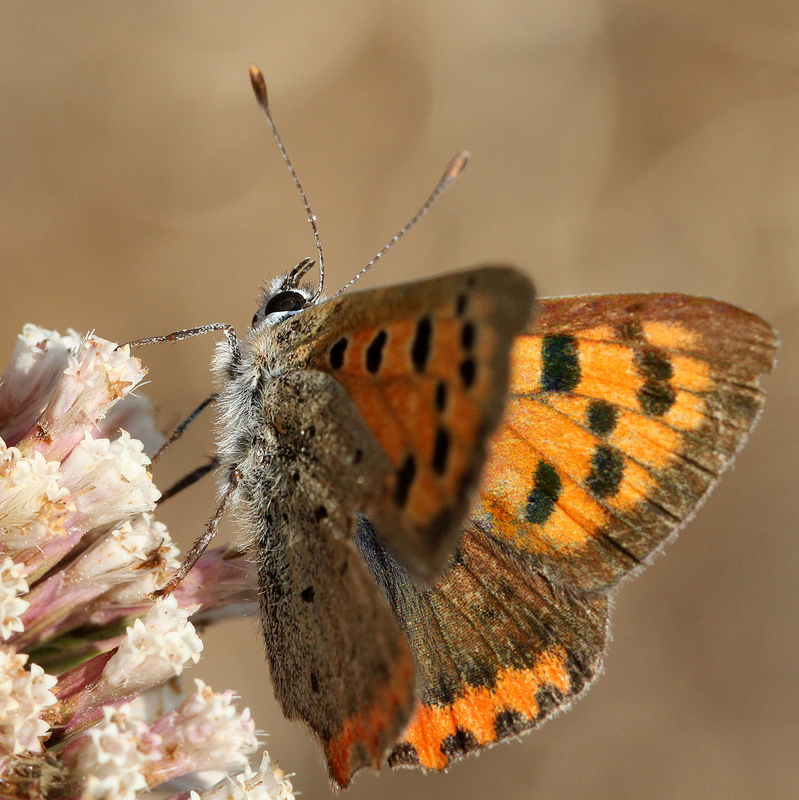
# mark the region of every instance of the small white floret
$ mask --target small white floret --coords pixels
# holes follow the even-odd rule
[[[173,595],[158,601],[143,619],[138,619],[127,630],[126,637],[106,666],[97,689],[105,697],[130,695],[161,683],[181,673],[186,664],[198,662],[203,646],[192,624],[188,621],[189,611],[179,607]]]
[[[47,674],[38,664],[31,664],[29,671],[23,668],[29,656],[0,647],[0,750],[15,754],[29,752],[36,753],[42,751],[42,738],[49,730],[49,726],[41,717],[43,711],[56,703],[57,699],[51,690],[57,684],[57,678]]]

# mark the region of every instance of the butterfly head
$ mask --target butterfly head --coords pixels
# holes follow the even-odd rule
[[[302,278],[315,264],[314,259],[306,258],[287,274],[274,279],[265,286],[259,297],[259,307],[252,320],[252,328],[256,329],[265,323],[273,326],[315,304],[319,298],[317,290],[309,284],[299,284]]]

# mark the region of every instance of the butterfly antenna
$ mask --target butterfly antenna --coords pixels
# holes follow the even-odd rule
[[[308,219],[311,225],[316,245],[319,267],[319,285],[314,299],[321,295],[324,285],[324,263],[320,237],[316,222],[316,218],[311,209],[305,193],[287,153],[272,117],[269,107],[266,83],[261,71],[256,65],[251,65],[249,69],[252,85],[258,102],[265,115],[271,130],[284,160],[299,192],[306,210]]]
[[[341,294],[360,278],[403,236],[423,217],[438,198],[455,180],[466,166],[469,156],[468,151],[461,151],[451,159],[437,185],[427,200],[411,219],[355,276],[336,293],[336,297]]]

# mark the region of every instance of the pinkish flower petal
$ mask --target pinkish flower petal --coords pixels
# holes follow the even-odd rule
[[[35,422],[46,406],[58,381],[67,365],[68,354],[76,349],[81,341],[80,336],[70,329],[64,337],[55,331],[47,330],[31,324],[26,324],[18,338],[10,364],[0,379],[0,436],[10,445],[15,445]]]
[[[67,355],[68,363],[44,411],[32,428],[18,444],[24,455],[40,452],[50,459],[63,459],[89,433],[114,403],[132,391],[141,381],[146,373],[139,360],[131,355],[128,346],[121,347],[95,336],[88,336],[80,345],[74,355]]]

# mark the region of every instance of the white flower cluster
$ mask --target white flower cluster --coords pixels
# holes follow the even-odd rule
[[[24,571],[21,566],[15,564],[9,556],[0,565],[0,639],[7,640],[10,636],[23,630],[24,626],[20,617],[29,607],[29,602],[19,596],[28,593],[28,585],[23,576]]]
[[[233,704],[233,692],[216,693],[201,680],[195,679],[195,691],[188,695],[178,707],[163,717],[153,726],[153,730],[161,735],[167,749],[175,760],[191,760],[193,771],[242,769],[248,765],[247,755],[258,747],[254,723],[247,708],[240,714]]]
[[[197,611],[204,625],[256,604],[252,567],[243,555],[223,549],[208,552],[174,594],[155,602],[151,593],[168,582],[179,562],[166,528],[151,517],[159,496],[149,472],[149,456],[164,440],[155,430],[148,401],[128,395],[146,374],[138,360],[109,341],[26,326],[0,384],[0,711],[0,796],[77,800],[130,800],[147,797],[156,786],[161,797],[169,795],[171,781],[203,773],[174,797],[187,798],[186,788],[208,786],[207,776],[214,773],[238,793],[219,794],[217,786],[198,795],[203,798],[291,799],[291,786],[266,758],[258,774],[249,769],[248,757],[258,746],[249,710],[237,711],[230,692],[216,693],[197,680],[195,690],[168,713],[157,713],[146,699],[200,658],[202,643],[188,618]],[[144,437],[146,444],[116,427],[121,422]],[[224,773],[245,769],[235,778]]]
[[[254,772],[249,766],[241,773],[231,778],[226,778],[207,791],[200,793],[193,790],[190,794],[190,800],[294,800],[295,796],[291,782],[284,775],[281,770],[273,767],[269,755],[264,752],[260,768]]]
[[[111,690],[117,693],[135,694],[181,673],[188,662],[197,663],[203,646],[192,624],[188,621],[189,611],[178,607],[175,596],[169,596],[155,603],[143,620],[138,618],[127,630],[125,638],[103,670],[101,682],[95,691]]]
[[[157,737],[150,736],[146,723],[132,717],[126,705],[119,708],[105,707],[102,720],[83,737],[82,746],[77,752],[72,774],[74,780],[82,778],[81,800],[105,800],[111,798],[122,800],[131,800],[140,792],[149,788],[144,773],[148,761],[159,756]]]
[[[27,323],[18,338],[11,362],[0,383],[0,436],[7,441],[18,441],[32,426],[41,414],[67,364],[69,354],[78,348],[82,338],[74,331],[70,330],[63,337],[57,332],[44,329]]]
[[[18,754],[26,752],[42,752],[41,738],[47,733],[49,726],[41,717],[43,711],[56,703],[56,696],[51,692],[58,680],[49,675],[37,664],[31,664],[28,671],[24,667],[28,659],[27,655],[0,647],[0,752]]]
[[[60,463],[55,461],[47,461],[40,452],[25,458],[17,447],[6,447],[4,440],[0,439],[0,529],[3,533],[0,551],[14,556],[30,548],[35,548],[38,543],[59,530],[61,518],[65,512],[65,499],[69,494],[69,490],[60,484]]]
[[[71,767],[69,780],[82,787],[81,800],[132,800],[141,792],[155,785],[169,786],[166,781],[189,772],[199,772],[206,769],[245,768],[236,776],[222,775],[215,785],[203,791],[192,791],[191,796],[200,800],[231,798],[238,800],[295,800],[291,783],[272,764],[268,754],[264,753],[260,769],[253,772],[244,755],[257,749],[258,744],[248,710],[240,713],[230,704],[230,693],[216,694],[201,681],[196,680],[196,690],[172,712],[148,726],[134,705],[124,705],[116,709],[105,707],[102,721],[67,747],[65,759]]]

